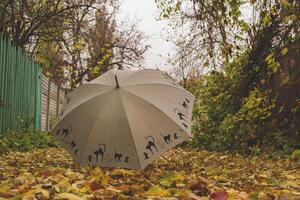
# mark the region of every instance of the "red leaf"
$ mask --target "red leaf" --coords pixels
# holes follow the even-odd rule
[[[228,198],[227,192],[223,190],[218,190],[220,191],[216,191],[212,193],[211,192],[211,196],[210,194],[212,200],[227,200]]]
[[[95,191],[101,189],[101,185],[98,183],[94,181],[95,182],[91,182],[90,185],[90,187],[91,191]]]

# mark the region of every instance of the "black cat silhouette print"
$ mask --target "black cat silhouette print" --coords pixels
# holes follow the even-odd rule
[[[143,70],[111,70],[99,77],[75,89],[74,91],[67,95],[65,103],[62,108],[52,131],[53,135],[60,143],[71,155],[77,166],[88,166],[117,167],[135,169],[143,169],[165,152],[184,141],[191,139],[191,122],[194,100],[194,96],[161,71],[152,69],[145,69]]]

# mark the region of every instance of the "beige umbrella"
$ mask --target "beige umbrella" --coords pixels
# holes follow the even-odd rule
[[[90,82],[81,86],[73,91],[68,97],[52,132],[54,135],[70,153],[76,163],[80,166],[90,165],[106,167],[117,167],[139,169],[143,169],[160,155],[178,144],[190,138],[191,134],[191,121],[194,98],[194,96],[174,82],[159,70],[146,69],[144,70],[111,70]]]

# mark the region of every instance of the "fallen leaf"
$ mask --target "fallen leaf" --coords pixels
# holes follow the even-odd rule
[[[170,196],[170,193],[166,190],[158,186],[154,185],[155,186],[152,186],[149,190],[144,193],[145,196],[153,196],[166,197]]]
[[[91,191],[95,191],[101,189],[101,185],[98,183],[94,181],[90,183],[90,187]]]
[[[167,187],[171,187],[172,184],[176,185],[177,182],[182,182],[184,180],[184,176],[180,173],[176,172],[168,172],[168,173],[164,175],[162,179],[160,180],[160,184],[163,186]]]
[[[73,194],[69,193],[61,193],[57,195],[58,197],[62,199],[73,200],[81,200],[81,198]]]
[[[201,182],[197,181],[199,182],[193,182],[189,187],[190,190],[195,194],[199,196],[207,196],[209,194],[209,190],[206,183]]]
[[[226,200],[228,199],[228,195],[226,191],[222,190],[217,191],[213,192],[210,196],[212,200]]]
[[[25,199],[49,199],[50,197],[50,195],[48,191],[43,189],[39,187],[36,188],[31,190],[27,192],[22,194],[21,197]]]

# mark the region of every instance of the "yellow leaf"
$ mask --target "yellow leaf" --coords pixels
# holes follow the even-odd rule
[[[56,196],[62,199],[73,200],[81,200],[81,198],[73,194],[69,193],[61,193]]]
[[[102,176],[104,173],[103,172],[99,167],[96,167],[90,171],[91,175],[95,177],[100,176],[98,175]]]
[[[38,188],[31,190],[21,195],[23,199],[37,199],[35,198],[42,199],[49,199],[50,197],[50,195],[48,191],[43,189],[39,187]]]
[[[112,176],[120,176],[118,175],[125,176],[132,176],[136,174],[134,172],[130,170],[120,169],[114,169],[111,173]]]
[[[281,51],[281,55],[286,55],[288,52],[288,48],[283,48]]]
[[[12,186],[8,181],[6,182],[2,182],[4,183],[0,184],[0,191],[3,192],[7,193],[12,187]]]
[[[274,52],[270,54],[265,58],[266,63],[267,62],[271,59],[273,58],[274,54]]]
[[[268,24],[271,22],[271,18],[270,14],[267,14],[263,17],[262,22],[264,26],[270,25]]]
[[[289,75],[290,74],[287,73],[283,74],[283,75],[281,79],[281,83],[280,84],[281,86],[284,85],[288,84],[290,80]]]
[[[91,192],[90,185],[90,184],[87,180],[79,190],[80,193],[86,193]]]
[[[106,187],[107,187],[109,179],[109,177],[98,167],[94,168],[93,171],[92,169],[90,173],[91,175],[91,179],[89,180],[94,181],[99,181],[101,185],[101,186]]]
[[[173,183],[178,182],[182,182],[184,180],[184,176],[182,174],[175,172],[171,172],[167,173],[160,181],[160,184],[163,186],[170,187]]]
[[[158,186],[154,185],[155,186],[152,186],[149,190],[144,193],[145,196],[153,196],[166,197],[170,196],[170,193],[166,190]]]

